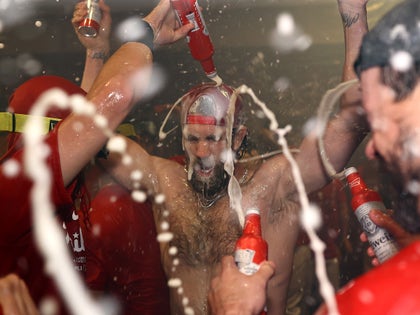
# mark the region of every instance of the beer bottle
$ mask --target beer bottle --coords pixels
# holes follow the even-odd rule
[[[265,260],[267,260],[268,252],[268,243],[263,239],[261,229],[260,211],[256,208],[252,208],[246,211],[245,222],[242,236],[237,240],[235,250],[235,261],[240,271],[245,274],[250,275],[255,273],[259,269],[259,265]],[[267,310],[263,310],[260,314],[265,315]]]
[[[386,229],[384,229],[378,226],[371,221],[368,215],[373,208],[382,211],[387,211],[379,194],[379,193],[367,187],[366,183],[362,179],[355,167],[351,167],[345,170],[345,174],[352,194],[351,206],[358,220],[366,234],[370,245],[373,249],[378,260],[381,263],[388,259],[398,252],[398,246],[396,242]]]
[[[192,57],[201,63],[201,65],[207,77],[212,78],[216,77],[217,75],[213,60],[214,48],[202,14],[198,4],[196,0],[171,0],[171,4],[176,13],[179,20],[182,25],[192,23],[195,27],[187,34],[187,42],[189,46]]]

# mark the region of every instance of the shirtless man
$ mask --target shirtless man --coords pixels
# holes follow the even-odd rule
[[[157,197],[164,196],[164,200],[157,198],[154,204],[154,214],[158,233],[167,232],[167,225],[161,222],[169,222],[169,229],[173,234],[173,240],[161,243],[161,255],[167,277],[174,280],[181,279],[181,287],[171,289],[171,309],[173,315],[185,314],[186,308],[192,308],[195,314],[209,314],[207,296],[211,280],[216,275],[222,256],[233,254],[235,243],[242,231],[237,214],[230,206],[227,188],[229,177],[224,170],[224,157],[230,143],[233,151],[239,156],[242,144],[248,131],[241,119],[241,99],[236,100],[233,125],[228,123],[233,119],[227,119],[227,110],[233,90],[226,85],[217,86],[207,83],[193,89],[183,97],[181,118],[182,140],[187,160],[186,167],[169,160],[150,155],[136,143],[128,141],[126,154],[132,157],[132,164],[122,164],[120,153],[111,153],[107,165],[124,185],[135,189],[137,183],[131,179],[132,171],[138,170],[142,171],[141,188],[150,195]],[[253,206],[260,209],[263,235],[269,245],[268,258],[276,264],[276,272],[268,283],[267,302],[268,314],[284,314],[287,288],[291,272],[294,248],[300,227],[299,220],[300,205],[298,201],[297,190],[292,176],[290,164],[282,154],[256,164],[235,163],[234,175],[241,186],[243,196],[241,202],[243,211]],[[326,152],[337,171],[342,169],[351,155],[362,139],[365,122],[357,113],[359,103],[347,97],[338,116],[329,123],[325,137]],[[318,189],[327,183],[329,179],[323,168],[319,155],[316,138],[308,136],[303,141],[296,159],[301,171],[305,186],[308,192]],[[355,76],[347,63],[344,68],[346,81]],[[228,133],[233,130],[232,138],[228,140]]]

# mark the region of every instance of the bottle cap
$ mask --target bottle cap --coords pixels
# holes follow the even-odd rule
[[[210,79],[214,79],[217,75],[217,71],[212,71],[214,72],[206,73],[206,76]]]
[[[354,167],[350,167],[344,170],[344,172],[345,176],[347,176],[354,173],[357,173],[357,169]]]
[[[260,215],[260,210],[257,208],[250,208],[246,211],[246,215],[256,214]]]
[[[201,63],[202,67],[204,71],[209,78],[211,78],[217,75],[217,72],[212,58],[208,58],[210,59],[202,60]]]

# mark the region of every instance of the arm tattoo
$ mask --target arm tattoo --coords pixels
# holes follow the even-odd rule
[[[90,58],[95,59],[100,59],[104,61],[105,62],[108,57],[108,53],[102,52],[95,52],[91,54],[90,53]]]
[[[343,24],[345,28],[349,28],[352,25],[356,23],[359,19],[359,14],[352,16],[346,13],[342,13],[341,17],[342,17]]]

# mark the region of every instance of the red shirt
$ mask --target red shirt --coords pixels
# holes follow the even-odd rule
[[[16,273],[25,281],[34,300],[37,305],[46,297],[56,297],[58,302],[62,304],[54,283],[50,277],[44,273],[44,261],[37,249],[34,239],[31,206],[29,198],[32,185],[29,179],[22,172],[23,151],[21,149],[8,156],[8,160],[12,159],[19,163],[21,169],[17,176],[9,177],[4,174],[6,158],[1,161],[0,170],[0,207],[1,211],[0,230],[0,277],[10,273]],[[68,188],[64,187],[61,171],[57,139],[57,127],[47,135],[46,141],[51,153],[46,160],[53,178],[51,197],[56,208],[58,223],[65,228],[63,235],[74,255],[75,268],[82,271],[85,267],[85,256],[83,239],[72,199],[72,193],[74,189],[75,182]],[[62,305],[59,314],[66,314]]]
[[[134,201],[128,191],[119,185],[111,184],[102,188],[91,202],[91,209],[89,216],[90,228],[84,227],[84,234],[86,238],[87,250],[87,268],[86,275],[88,286],[94,290],[104,291],[117,297],[121,302],[122,314],[162,315],[169,314],[169,293],[164,272],[161,266],[159,244],[156,239],[156,231],[150,203],[139,203]]]
[[[385,262],[381,265],[374,268],[365,274],[348,283],[336,296],[339,311],[341,315],[367,314],[372,315],[416,315],[420,313],[420,241],[417,241],[402,250],[396,255]]]

